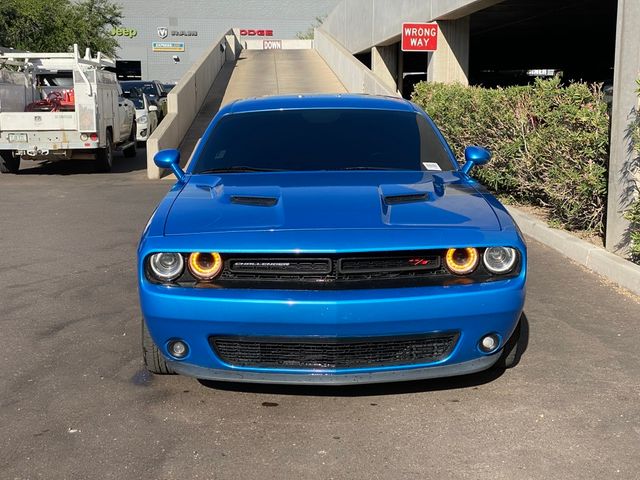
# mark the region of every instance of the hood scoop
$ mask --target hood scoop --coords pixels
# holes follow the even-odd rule
[[[258,196],[236,195],[231,195],[230,198],[231,203],[241,205],[253,206],[264,207],[272,207],[276,205],[279,199],[275,197]]]
[[[428,193],[414,193],[416,194],[411,194],[389,195],[384,197],[385,204],[391,206],[395,205],[428,201]]]

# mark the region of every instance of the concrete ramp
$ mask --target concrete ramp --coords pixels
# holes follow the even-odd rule
[[[180,145],[182,158],[189,158],[198,141],[221,106],[238,99],[282,94],[325,93],[346,93],[346,89],[315,50],[244,50],[236,62],[225,65],[216,79],[201,109]]]
[[[242,98],[281,94],[314,93],[333,93],[346,92],[345,88],[324,61],[315,50],[244,50],[238,60],[223,100],[223,104]]]

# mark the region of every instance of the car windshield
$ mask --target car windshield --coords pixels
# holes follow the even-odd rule
[[[137,88],[132,88],[126,85],[122,85],[123,92],[128,100],[132,101],[136,109],[145,109],[143,94],[141,89]]]
[[[422,115],[412,112],[366,109],[299,109],[295,110],[268,111],[233,114],[222,118],[206,140],[193,173],[220,171],[242,172],[250,171],[377,170],[454,170],[454,165],[448,153],[433,127]]]
[[[157,97],[158,93],[157,89],[154,83],[146,82],[123,82],[122,87],[125,91],[133,88],[140,89],[144,93],[150,96]]]

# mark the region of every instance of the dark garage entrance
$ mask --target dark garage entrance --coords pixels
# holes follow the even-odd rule
[[[507,0],[471,15],[470,60],[469,80],[471,84],[481,84],[485,86],[509,85],[528,83],[533,77],[526,73],[531,70],[548,70],[561,71],[564,81],[580,80],[595,82],[612,83],[615,47],[617,0]]]

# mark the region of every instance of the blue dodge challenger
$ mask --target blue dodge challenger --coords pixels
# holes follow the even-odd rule
[[[186,171],[181,170],[178,150],[159,151],[154,160],[159,167],[172,170],[179,179],[155,211],[144,230],[137,254],[144,362],[150,371],[157,374],[178,373],[205,379],[229,381],[311,384],[344,384],[401,381],[467,374],[497,366],[503,368],[515,365],[521,347],[520,320],[524,304],[527,260],[524,239],[506,209],[469,175],[471,167],[489,162],[490,154],[480,147],[468,147],[461,167],[433,121],[417,106],[402,99],[360,95],[272,96],[238,101],[222,108],[204,134]]]

